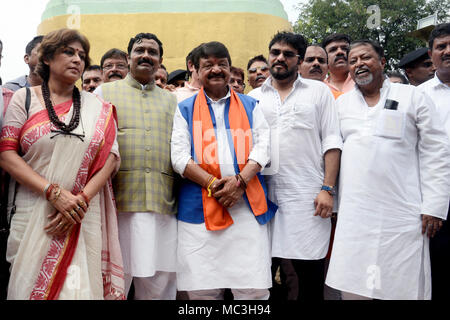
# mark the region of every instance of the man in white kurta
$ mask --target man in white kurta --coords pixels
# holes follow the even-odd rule
[[[349,54],[350,72],[358,87],[338,98],[337,105],[344,144],[342,154],[339,187],[339,216],[326,283],[331,287],[341,290],[343,299],[430,299],[431,288],[428,236],[432,236],[439,228],[448,213],[450,170],[449,161],[449,142],[440,122],[439,116],[431,99],[420,90],[414,87],[390,82],[383,74],[385,60],[382,49],[377,43],[365,40],[352,43]]]
[[[278,212],[271,224],[272,246],[272,257],[291,259],[299,281],[298,287],[300,300],[310,299],[323,300],[324,268],[324,259],[328,250],[331,228],[330,218],[332,213],[333,197],[325,189],[334,187],[339,165],[340,150],[342,145],[334,99],[328,87],[322,82],[303,78],[297,74],[297,68],[305,53],[306,45],[302,36],[289,33],[280,33],[275,36],[271,43],[269,54],[269,64],[271,75],[261,87],[252,91],[251,95],[258,100],[271,129],[271,162],[270,171],[266,170],[270,199],[279,206]],[[289,52],[297,54],[293,56]]]
[[[428,94],[435,104],[441,120],[442,120],[448,137],[450,137],[450,23],[437,25],[430,35],[429,48],[429,54],[436,69],[435,77],[418,86]],[[436,235],[430,241],[430,250],[432,281],[432,300],[448,301],[450,297],[450,227],[448,224],[448,212],[447,214],[447,221],[444,221],[442,227]]]
[[[232,207],[226,208],[233,220],[233,224],[225,229],[213,231],[207,229],[204,223],[194,223],[178,220],[177,279],[178,290],[188,291],[189,299],[223,299],[224,288],[231,288],[235,299],[268,299],[271,284],[269,232],[266,224],[259,224],[248,205],[241,196]],[[204,86],[199,94],[205,94],[209,106],[215,120],[215,134],[218,152],[218,160],[220,165],[221,181],[227,177],[234,179],[236,173],[227,135],[225,110],[232,94],[228,86],[229,70],[231,63],[228,52],[223,45],[214,42],[201,45],[199,65],[195,65]],[[191,136],[187,122],[180,111],[180,103],[175,113],[171,145],[172,163],[175,171],[185,178],[201,184],[198,177],[209,174],[193,162],[191,151]],[[269,128],[260,109],[257,105],[252,112],[253,122],[252,132],[253,136],[253,147],[248,159],[259,165],[259,170],[264,167],[269,160]],[[216,182],[211,182],[211,189],[214,189]],[[203,210],[198,213],[203,217]],[[180,202],[179,215],[182,210]]]

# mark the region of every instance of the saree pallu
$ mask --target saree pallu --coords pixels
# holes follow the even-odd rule
[[[8,240],[7,259],[11,264],[11,275],[8,290],[8,299],[31,299],[36,300],[71,299],[124,299],[124,289],[122,261],[118,240],[117,221],[117,213],[114,201],[110,178],[107,183],[92,200],[81,224],[76,224],[65,236],[51,237],[43,230],[49,221],[48,216],[56,210],[42,195],[31,192],[26,187],[20,186],[16,198],[17,209],[11,223],[11,233]],[[45,109],[32,115],[21,128],[18,137],[8,133],[17,132],[17,128],[8,128],[5,122],[0,142],[0,151],[19,146],[25,161],[38,173],[50,181],[75,194],[81,191],[92,176],[102,168],[111,152],[119,157],[116,139],[116,117],[114,107],[91,94],[82,91],[80,125],[72,133],[84,135],[84,138],[50,132],[55,129],[49,120]],[[55,105],[55,111],[62,121],[70,119],[73,111],[72,102]]]

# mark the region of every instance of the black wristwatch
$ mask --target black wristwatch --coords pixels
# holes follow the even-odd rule
[[[336,195],[335,187],[333,186],[322,185],[321,190],[327,191],[327,192],[332,196]]]

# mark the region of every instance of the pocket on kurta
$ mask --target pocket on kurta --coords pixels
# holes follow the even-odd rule
[[[313,107],[308,105],[302,104],[296,104],[293,108],[291,114],[291,127],[294,129],[313,129],[314,127],[314,112]]]
[[[167,206],[170,207],[175,208],[174,186],[174,181],[175,179],[173,175],[163,172],[162,171],[160,175],[162,184],[164,186],[164,190],[162,191],[163,197],[162,195],[162,199]]]
[[[406,114],[398,110],[382,109],[380,115],[377,121],[374,135],[386,138],[393,139],[402,139],[404,135],[405,127],[405,122]]]

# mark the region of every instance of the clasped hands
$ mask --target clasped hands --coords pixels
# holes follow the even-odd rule
[[[223,207],[229,208],[233,207],[237,201],[241,199],[244,193],[244,189],[241,184],[235,176],[227,176],[220,179],[217,179],[213,181],[210,187],[212,194]]]
[[[49,199],[56,211],[48,216],[50,220],[48,224],[44,228],[48,235],[53,236],[60,236],[64,235],[76,224],[81,222],[87,212],[88,204],[86,203],[84,197],[80,194],[74,195],[69,191],[62,188],[53,192]]]

